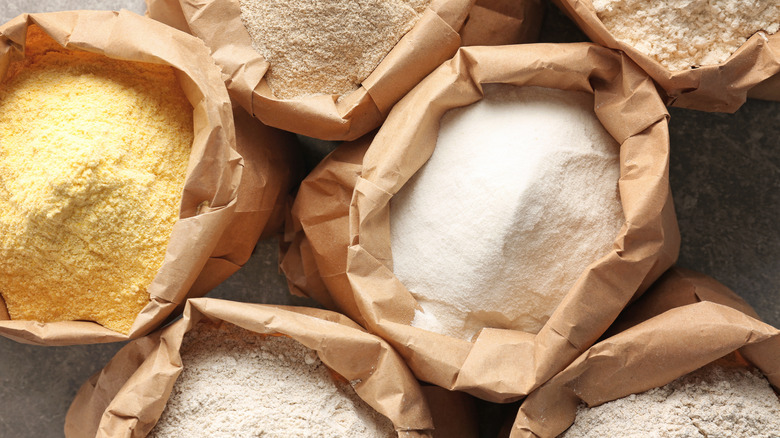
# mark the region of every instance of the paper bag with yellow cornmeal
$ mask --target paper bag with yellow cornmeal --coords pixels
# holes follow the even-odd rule
[[[3,214],[0,218],[3,256],[0,266],[0,334],[23,342],[53,344],[104,342],[145,335],[162,322],[189,295],[202,294],[244,264],[285,188],[286,171],[276,171],[277,163],[287,160],[276,144],[259,153],[262,143],[238,145],[247,158],[236,153],[236,139],[230,102],[219,74],[203,44],[195,38],[129,12],[104,11],[22,15],[0,27],[0,142]],[[280,135],[265,128],[253,128],[271,141],[286,141]],[[243,167],[265,173],[266,180],[241,173]],[[241,202],[236,199],[240,193],[248,194]]]
[[[672,268],[645,295],[628,307],[601,341],[586,351],[564,370],[528,396],[521,406],[511,432],[511,437],[556,437],[573,424],[579,405],[594,406],[668,384],[678,378],[727,355],[734,355],[746,367],[751,365],[759,370],[778,391],[780,384],[780,330],[760,321],[752,308],[727,287],[702,274],[679,268]]]
[[[232,98],[267,125],[324,140],[353,140],[379,126],[393,105],[430,72],[453,55],[462,41],[458,33],[474,0],[373,0],[366,2],[343,1],[326,3],[278,0],[272,1],[194,0],[147,0],[148,16],[197,36],[205,41],[222,71]]]
[[[341,311],[389,341],[403,355],[418,378],[450,389],[465,391],[490,401],[507,402],[521,398],[565,367],[602,335],[622,309],[668,268],[676,258],[679,239],[668,182],[668,138],[665,108],[649,78],[622,54],[590,44],[534,45],[465,48],[422,82],[396,106],[365,152],[357,145],[335,151],[303,184],[298,194],[308,200],[296,203],[292,214],[300,221],[288,230],[289,247],[282,265],[292,285]],[[550,314],[531,314],[542,322],[537,330],[523,329],[516,324],[511,304],[520,299],[523,283],[506,281],[505,286],[486,288],[468,295],[484,301],[487,295],[507,298],[490,311],[476,310],[483,324],[473,337],[447,335],[413,325],[422,309],[420,302],[395,274],[397,249],[391,242],[392,201],[435,152],[441,119],[447,111],[481,101],[485,85],[498,83],[507,88],[541,87],[589,94],[597,118],[619,151],[613,192],[618,192],[623,214],[622,227],[611,236],[605,249],[589,261],[557,301],[548,300]],[[476,148],[475,157],[481,157],[480,149],[493,146],[468,140]],[[467,309],[461,317],[464,325],[474,319]],[[343,197],[353,188],[348,212]],[[480,233],[480,225],[472,224],[467,231]],[[420,223],[445,223],[418,217]],[[548,273],[557,279],[557,269]],[[431,266],[421,262],[423,270]]]
[[[147,436],[163,413],[177,379],[188,364],[183,358],[182,343],[186,336],[205,324],[218,325],[228,323],[258,335],[286,336],[314,351],[325,366],[331,370],[339,381],[350,382],[357,394],[376,411],[391,420],[399,437],[429,437],[434,426],[426,398],[418,383],[397,353],[383,340],[368,333],[343,315],[319,309],[249,304],[204,298],[188,300],[182,319],[148,336],[129,343],[101,371],[90,378],[79,390],[66,416],[65,433],[69,438],[82,437]],[[448,400],[448,396],[436,391],[428,396],[433,400]],[[295,386],[295,376],[289,376],[287,382]],[[459,433],[452,436],[470,436]]]

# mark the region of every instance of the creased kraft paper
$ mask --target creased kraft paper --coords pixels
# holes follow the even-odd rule
[[[528,396],[521,406],[511,432],[511,437],[554,437],[565,431],[574,422],[577,409],[581,403],[593,406],[665,385],[682,376],[734,352],[761,371],[776,389],[780,388],[780,330],[759,321],[750,307],[729,289],[705,275],[674,267],[658,281],[649,292],[630,306],[618,321],[617,326],[625,328],[591,347],[564,370]]]
[[[431,437],[433,423],[426,399],[418,383],[398,355],[387,343],[365,331],[343,315],[318,309],[240,303],[206,298],[188,300],[181,320],[149,336],[133,341],[117,353],[104,369],[91,377],[79,390],[66,416],[65,433],[68,438],[87,437],[145,437],[156,423],[163,411],[175,382],[183,367],[179,351],[185,334],[200,321],[227,322],[256,333],[287,336],[316,352],[324,364],[349,382],[358,382],[353,386],[358,395],[377,411],[392,420],[400,438]]]
[[[491,45],[501,45],[537,42],[544,14],[544,7],[540,0],[477,0],[470,11],[465,23],[460,31],[462,46]]]
[[[355,141],[343,143],[319,163],[301,183],[291,210],[291,216],[285,224],[286,230],[281,252],[280,265],[292,293],[313,298],[326,307],[352,316],[357,322],[364,324],[352,295],[352,290],[346,274],[346,257],[349,244],[349,208],[356,181],[361,173],[363,157],[375,134],[371,133]]]
[[[93,322],[77,321],[42,323],[34,321],[11,321],[0,298],[0,334],[21,342],[46,345],[82,344],[117,341],[143,336],[157,327],[189,296],[201,295],[226,278],[246,262],[259,236],[272,216],[279,215],[276,205],[289,184],[289,170],[279,166],[289,160],[284,142],[294,141],[291,136],[263,126],[253,118],[236,113],[239,132],[237,144],[230,100],[219,72],[210,57],[209,51],[200,40],[154,21],[126,11],[80,11],[22,15],[0,27],[0,76],[4,77],[11,61],[23,58],[28,26],[35,24],[66,48],[86,50],[121,59],[171,65],[176,69],[183,89],[193,106],[195,136],[184,186],[179,219],[174,226],[164,262],[149,288],[151,301],[141,312],[127,335],[112,331]]]
[[[236,136],[236,150],[244,159],[242,177],[238,190],[235,216],[225,230],[198,278],[187,296],[191,298],[203,296],[243,266],[249,259],[259,239],[282,233],[285,215],[289,209],[291,188],[299,181],[302,170],[295,135],[264,125],[239,106],[233,105]]]
[[[700,66],[696,68],[679,71],[671,71],[654,59],[642,53],[633,47],[616,39],[599,19],[590,0],[553,0],[554,3],[570,16],[591,40],[604,46],[623,51],[656,81],[665,94],[664,98],[667,104],[672,106],[714,112],[724,112],[733,113],[744,103],[747,97],[759,98],[771,100],[780,100],[780,34],[769,35],[759,32],[753,35],[731,56],[721,64]]]
[[[453,55],[461,42],[457,32],[463,24],[474,0],[433,0],[415,25],[384,58],[358,89],[342,97],[324,94],[291,99],[278,99],[273,95],[264,78],[270,64],[252,47],[250,35],[241,21],[239,3],[234,0],[146,0],[150,17],[189,32],[204,40],[211,49],[214,59],[221,66],[226,83],[233,99],[267,125],[324,140],[353,140],[378,127],[386,116],[392,106],[430,72]]]
[[[668,181],[669,148],[666,110],[651,80],[624,54],[591,44],[581,43],[462,48],[455,57],[436,70],[397,105],[375,137],[363,160],[361,174],[357,179],[349,213],[349,242],[346,273],[352,289],[351,298],[342,293],[330,294],[338,306],[348,312],[352,300],[359,314],[350,316],[366,323],[368,328],[390,342],[405,359],[418,378],[449,389],[462,390],[490,401],[505,402],[519,399],[565,368],[605,332],[623,308],[651,285],[677,258],[679,237]],[[441,117],[450,108],[461,107],[482,99],[482,83],[502,83],[556,88],[594,93],[595,112],[608,132],[620,143],[621,174],[618,187],[626,221],[615,241],[612,250],[586,268],[538,334],[515,330],[484,328],[472,342],[433,333],[410,326],[417,304],[412,295],[393,274],[390,241],[390,199],[428,159],[434,150]],[[319,245],[308,235],[312,248]]]

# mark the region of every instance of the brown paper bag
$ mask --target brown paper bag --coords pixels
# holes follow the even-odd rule
[[[674,265],[651,287],[652,293],[647,293],[634,302],[623,311],[615,322],[604,335],[603,339],[619,334],[635,325],[650,319],[671,309],[703,301],[712,302],[733,308],[755,319],[761,320],[754,309],[735,293],[722,284],[707,275]]]
[[[780,388],[780,330],[759,321],[750,307],[726,287],[703,275],[674,267],[638,301],[631,305],[620,318],[619,323],[628,328],[594,345],[564,370],[528,396],[521,406],[512,429],[512,437],[554,437],[566,430],[574,422],[578,404],[583,403],[593,406],[661,386],[731,353],[735,352],[760,370],[776,389]]]
[[[621,53],[590,44],[582,43],[561,45],[537,44],[514,46],[461,48],[457,55],[434,72],[397,105],[369,147],[353,195],[349,217],[350,239],[346,269],[359,313],[369,329],[386,339],[402,354],[419,379],[450,389],[465,391],[490,401],[503,402],[519,399],[564,368],[600,337],[630,300],[641,293],[675,261],[680,243],[668,182],[668,139],[666,111],[651,80]],[[585,91],[595,94],[595,112],[605,127],[621,145],[621,173],[619,188],[626,221],[611,251],[586,269],[538,334],[502,329],[484,328],[473,343],[411,327],[417,302],[391,271],[389,200],[426,161],[435,147],[439,121],[448,109],[464,106],[482,99],[481,83],[504,83]]]
[[[119,351],[102,371],[92,376],[79,390],[66,416],[65,431],[67,437],[145,437],[156,423],[163,411],[182,366],[179,350],[185,334],[202,320],[229,322],[249,331],[287,336],[314,350],[325,365],[350,382],[359,381],[354,387],[358,395],[377,411],[390,419],[401,437],[430,437],[433,426],[427,402],[418,383],[395,351],[383,340],[367,333],[356,324],[340,314],[318,309],[240,303],[204,298],[188,300],[182,319],[158,332],[132,342]]]
[[[666,103],[672,106],[714,112],[735,112],[745,101],[749,91],[758,84],[771,77],[780,74],[780,32],[767,37],[760,33],[755,34],[724,62],[716,65],[708,65],[681,71],[671,71],[652,58],[640,52],[631,46],[617,40],[598,18],[590,0],[553,0],[553,2],[575,21],[585,34],[593,41],[604,46],[623,51],[655,80],[663,91]],[[778,100],[778,92],[770,93],[757,89],[749,97]]]
[[[299,181],[302,172],[296,137],[290,133],[266,126],[252,116],[239,106],[233,105],[236,136],[236,149],[245,161],[238,193],[235,215],[221,237],[218,244],[189,293],[187,297],[201,297],[242,267],[249,259],[258,240],[282,232],[286,213],[289,208],[292,187]]]
[[[281,247],[280,267],[286,276],[292,294],[311,297],[330,309],[351,315],[360,323],[364,323],[357,308],[346,273],[347,249],[349,245],[349,207],[356,182],[361,172],[363,157],[374,135],[369,134],[355,141],[342,144],[318,164],[301,183],[292,208],[290,217],[286,223],[286,232]]]
[[[462,392],[450,391],[434,385],[422,385],[421,387],[430,408],[435,427],[432,438],[475,438],[479,436],[478,417],[474,398]]]
[[[31,321],[10,321],[4,304],[0,298],[0,334],[21,342],[50,345],[108,342],[143,336],[159,326],[187,296],[201,295],[226,278],[247,260],[260,234],[274,211],[274,205],[289,183],[288,159],[277,150],[291,137],[261,125],[249,117],[237,117],[240,141],[237,146],[230,101],[219,73],[203,43],[195,38],[130,12],[82,11],[21,15],[0,28],[0,75],[4,78],[10,62],[23,56],[28,26],[34,23],[60,44],[72,49],[83,49],[122,59],[172,65],[176,69],[183,88],[194,108],[195,137],[186,178],[179,219],[174,226],[165,260],[149,289],[151,301],[142,311],[127,335],[114,332],[93,322],[77,321],[46,323]]]
[[[460,44],[458,33],[474,0],[433,0],[416,25],[396,45],[362,84],[360,88],[340,98],[335,95],[318,95],[285,100],[276,98],[271,92],[264,78],[268,65],[265,59],[252,48],[249,34],[241,22],[238,2],[231,0],[194,1],[190,0],[147,0],[148,15],[152,18],[185,30],[203,39],[211,49],[215,60],[222,68],[226,83],[233,99],[267,125],[324,140],[353,140],[378,127],[393,105],[430,72],[454,54]]]
[[[470,12],[460,32],[462,46],[489,45],[503,45],[534,42],[538,40],[544,13],[544,8],[540,0],[477,0]]]

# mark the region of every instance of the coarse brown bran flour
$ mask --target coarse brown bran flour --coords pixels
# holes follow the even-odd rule
[[[358,2],[347,0],[239,0],[242,20],[252,39],[254,48],[271,64],[265,76],[272,91],[277,98],[290,99],[308,95],[324,94],[343,95],[357,89],[398,41],[414,26],[429,0],[369,0]]]
[[[184,95],[171,67],[114,60],[102,55],[64,49],[33,25],[29,32],[25,59],[13,64],[0,92],[0,290],[12,319],[42,321],[89,320],[126,334],[140,311],[149,301],[148,287],[162,263],[173,224],[177,218],[193,135],[192,107]]]
[[[594,0],[593,5],[599,18],[616,39],[634,47],[641,52],[653,58],[672,71],[684,70],[692,66],[719,64],[724,61],[755,33],[761,31],[774,34],[780,25],[780,3],[776,0],[753,0],[749,1],[729,0]]]

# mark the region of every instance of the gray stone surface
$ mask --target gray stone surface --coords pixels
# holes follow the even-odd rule
[[[752,100],[734,114],[712,114],[680,109],[670,109],[671,172],[670,177],[682,238],[679,265],[706,273],[733,289],[752,305],[763,319],[776,327],[780,327],[780,202],[780,103]]]
[[[767,322],[780,327],[780,227],[777,219],[780,211],[780,102],[750,101],[734,115],[714,114],[672,109],[670,126],[672,147],[671,178],[682,236],[680,265],[704,272],[725,283],[743,296]],[[0,437],[61,437],[65,413],[78,387],[92,374],[104,366],[121,344],[62,347],[37,347],[19,344],[0,336]],[[210,296],[240,301],[311,306],[311,300],[289,296],[283,277],[277,272],[277,249],[275,240],[260,242],[255,254],[246,267],[218,287]],[[116,9],[122,7],[141,14],[145,9],[143,0],[8,0],[0,2],[0,22],[4,22],[23,12],[75,9]],[[560,13],[553,9],[543,25],[542,40],[553,42],[576,41],[585,39]],[[489,407],[481,409],[489,414]]]
[[[315,300],[291,295],[287,286],[285,277],[278,272],[278,239],[274,238],[259,242],[252,257],[244,267],[208,294],[209,297],[224,299],[243,302],[302,306],[321,307]]]
[[[70,10],[115,10],[126,9],[142,15],[146,9],[146,4],[144,0],[3,0],[0,4],[0,23],[4,23],[22,13],[47,12]]]
[[[111,358],[122,345],[118,344],[60,347],[46,347],[25,345],[0,337],[0,437],[9,438],[41,438],[62,436],[65,415],[78,388],[94,373],[100,370]]]

